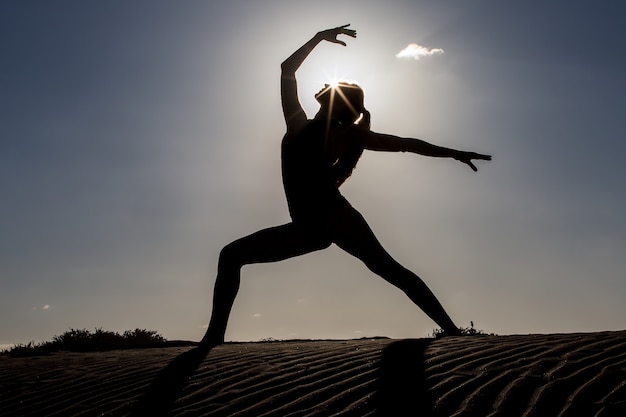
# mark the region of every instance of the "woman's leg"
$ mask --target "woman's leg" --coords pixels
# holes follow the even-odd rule
[[[223,342],[229,315],[240,285],[240,271],[243,266],[248,264],[274,262],[293,257],[328,247],[332,242],[329,236],[324,236],[319,229],[305,227],[292,223],[262,230],[237,240],[224,247],[220,253],[217,276],[214,288],[213,303],[211,318],[207,332],[200,343],[207,345],[215,345]]]
[[[370,270],[406,293],[409,298],[418,306],[448,334],[452,335],[459,334],[459,330],[430,289],[417,275],[402,266],[389,255],[379,242],[363,217],[358,211],[348,204],[337,209],[333,221],[333,241],[342,249],[363,261]]]

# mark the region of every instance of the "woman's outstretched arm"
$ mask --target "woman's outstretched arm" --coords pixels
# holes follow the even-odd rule
[[[345,42],[337,39],[337,35],[344,34],[352,37],[356,37],[356,30],[346,28],[350,25],[345,25],[326,30],[319,32],[312,38],[296,51],[281,64],[281,97],[284,116],[288,129],[296,124],[307,120],[306,115],[298,99],[297,86],[295,75],[296,71],[301,65],[318,43],[324,40],[346,46]]]
[[[398,137],[393,135],[383,134],[377,133],[354,127],[355,133],[353,137],[357,138],[361,145],[366,149],[377,151],[381,151],[410,152],[422,155],[434,157],[444,157],[453,158],[468,165],[472,170],[477,171],[477,167],[473,164],[472,160],[491,160],[491,155],[479,154],[480,153],[462,151],[435,145],[419,139]]]

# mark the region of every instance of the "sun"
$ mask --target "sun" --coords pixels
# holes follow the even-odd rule
[[[340,82],[338,79],[331,79],[325,84],[328,84],[329,88],[334,89],[335,89],[339,86]]]

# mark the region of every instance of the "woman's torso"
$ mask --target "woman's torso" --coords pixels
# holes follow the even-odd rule
[[[345,199],[341,195],[336,184],[336,179],[332,167],[332,162],[336,157],[337,147],[331,147],[327,137],[327,124],[325,120],[309,120],[298,128],[292,129],[283,137],[281,155],[283,183],[291,216],[294,221],[303,220],[319,219],[329,215],[337,204],[345,203]],[[328,132],[337,128],[331,124],[328,128]]]

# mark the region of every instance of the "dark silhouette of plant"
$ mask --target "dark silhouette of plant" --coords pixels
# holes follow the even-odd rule
[[[494,336],[494,333],[486,333],[481,329],[479,330],[475,329],[473,321],[470,321],[470,327],[459,327],[460,335],[463,336],[472,336],[489,335]],[[439,338],[444,337],[449,335],[442,329],[441,328],[437,329],[433,329],[432,337]]]
[[[72,329],[52,338],[52,341],[39,343],[31,342],[27,344],[17,344],[10,349],[5,353],[16,354],[43,354],[58,351],[71,351],[78,352],[112,350],[117,349],[147,347],[157,345],[167,340],[155,331],[143,329],[127,330],[122,333],[104,330],[101,328],[97,328],[92,332],[86,329]]]

